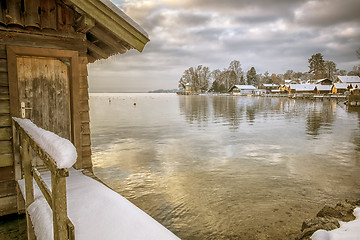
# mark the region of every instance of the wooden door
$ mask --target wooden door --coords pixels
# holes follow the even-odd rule
[[[77,161],[81,163],[81,125],[79,101],[79,61],[78,57],[79,53],[75,51],[29,47],[13,46],[7,45],[8,74],[10,95],[10,111],[11,117],[22,117],[21,110],[21,102],[24,102],[26,108],[32,108],[25,111],[25,116],[31,119],[40,127],[55,133],[70,140],[74,145],[77,151],[78,157]],[[16,173],[20,171],[15,167]],[[16,160],[14,165],[18,166]]]
[[[17,66],[18,89],[20,108],[24,108],[25,116],[23,117],[30,119],[38,126],[44,129],[55,133],[62,137],[71,140],[70,93],[69,73],[68,66],[70,62],[62,57],[62,59],[47,57],[21,56],[16,57]]]

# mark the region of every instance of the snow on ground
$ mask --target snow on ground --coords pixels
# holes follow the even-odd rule
[[[340,228],[329,231],[323,230],[319,230],[317,231],[311,236],[312,240],[359,240],[360,238],[360,207],[356,207],[354,211],[354,216],[357,218],[353,221],[347,222],[343,222],[339,221],[340,225]]]
[[[119,239],[156,240],[163,240],[180,239],[159,223],[126,199],[117,193],[91,178],[84,175],[79,171],[70,168],[70,175],[67,179],[67,189],[68,215],[75,227],[75,238],[78,240],[104,239],[105,240]],[[39,240],[45,239],[48,240],[52,230],[52,225],[50,219],[52,219],[52,213],[46,201],[39,190],[35,188],[35,201],[29,207],[30,216],[35,225],[42,225],[42,227],[35,228],[35,232]],[[45,172],[41,174],[50,189],[51,178],[50,172]],[[22,193],[24,194],[24,180],[20,180],[19,183]]]
[[[76,161],[77,157],[77,153],[75,148],[72,143],[68,139],[62,138],[55,134],[51,132],[45,130],[38,127],[28,119],[22,119],[13,117],[13,119],[22,127],[33,140],[37,142],[39,146],[43,149],[54,159],[56,163],[58,168],[71,168]]]

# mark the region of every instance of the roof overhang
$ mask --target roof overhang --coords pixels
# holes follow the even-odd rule
[[[140,26],[108,0],[65,0],[63,1],[81,15],[77,20],[77,27],[76,31],[86,33],[89,59],[92,62],[98,59],[103,59],[112,55],[125,53],[128,49],[135,49],[142,52],[147,42],[150,41],[147,34]]]

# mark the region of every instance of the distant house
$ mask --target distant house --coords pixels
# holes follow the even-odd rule
[[[251,85],[235,85],[229,89],[228,92],[239,95],[245,95],[254,94],[257,89],[255,86]]]
[[[266,90],[266,93],[269,93],[273,90],[278,90],[280,86],[279,84],[263,84],[262,83],[261,88]]]
[[[289,88],[290,84],[283,84],[285,85],[280,85],[277,92],[277,90],[272,90],[272,93],[287,93],[289,92]]]
[[[289,93],[292,94],[313,94],[317,93],[315,87],[317,86],[314,84],[290,84],[289,87]]]
[[[350,84],[346,83],[334,83],[332,86],[332,91],[331,89],[332,94],[343,94],[351,88]]]
[[[343,83],[360,83],[360,77],[358,76],[338,76],[337,75],[336,82]]]
[[[189,83],[187,83],[183,86],[185,86],[185,94],[188,95],[192,94],[201,93],[201,92],[200,90],[196,91],[194,86]]]
[[[332,85],[325,85],[317,84],[315,87],[315,92],[318,94],[330,94],[332,91]]]
[[[328,79],[329,78],[326,78],[322,79],[318,79],[316,82],[316,84],[327,85],[332,85],[333,84],[332,80]]]

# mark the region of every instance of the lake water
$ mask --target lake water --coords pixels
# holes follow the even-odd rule
[[[335,205],[338,201],[348,199],[360,199],[360,110],[348,111],[343,103],[328,101],[312,101],[283,98],[244,97],[238,96],[178,96],[174,94],[91,94],[90,104],[93,162],[95,174],[118,192],[183,239],[293,239],[305,219],[314,217],[324,204]]]

